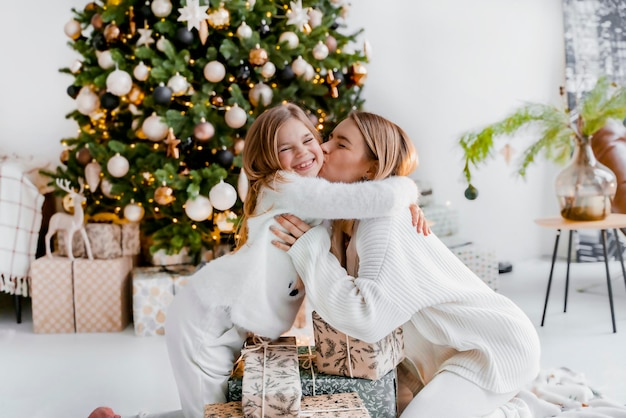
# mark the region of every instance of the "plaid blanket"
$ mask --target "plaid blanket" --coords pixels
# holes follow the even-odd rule
[[[27,177],[21,165],[10,161],[1,161],[0,166],[0,290],[7,293],[28,296],[28,277],[30,264],[35,258],[37,244],[42,218],[42,208],[44,197],[39,190]]]

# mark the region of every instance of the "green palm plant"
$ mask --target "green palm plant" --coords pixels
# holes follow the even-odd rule
[[[575,144],[589,144],[593,135],[605,126],[609,118],[623,120],[626,116],[626,89],[611,82],[605,77],[600,77],[592,90],[585,95],[580,102],[578,109],[562,109],[549,105],[532,103],[524,106],[502,120],[487,126],[476,132],[469,132],[462,135],[459,141],[464,153],[465,163],[463,171],[468,186],[465,192],[465,197],[473,201],[479,194],[472,182],[472,170],[493,157],[495,139],[502,137],[512,137],[529,128],[534,128],[538,139],[524,150],[517,168],[517,175],[525,178],[528,167],[533,164],[541,154],[548,160],[561,164],[569,161]]]

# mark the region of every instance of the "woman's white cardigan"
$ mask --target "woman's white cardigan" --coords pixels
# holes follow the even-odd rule
[[[533,325],[525,314],[509,299],[493,291],[470,270],[433,234],[426,237],[415,232],[408,211],[394,216],[360,221],[350,245],[355,245],[358,256],[358,273],[356,277],[350,276],[331,253],[329,232],[322,226],[315,227],[302,236],[288,252],[305,284],[307,296],[318,313],[334,327],[354,337],[371,342],[379,340],[401,325],[404,329],[406,356],[416,364],[423,383],[428,383],[439,371],[446,370],[456,373],[488,390],[499,393],[511,392],[521,388],[535,378],[539,371],[539,340]]]
[[[248,238],[246,244],[236,252],[214,259],[196,272],[190,279],[189,286],[194,287],[205,309],[222,308],[229,311],[232,322],[241,328],[266,337],[275,338],[291,327],[302,301],[303,293],[295,294],[293,287],[297,279],[297,274],[289,257],[285,252],[273,246],[271,242],[275,237],[270,230],[271,225],[279,226],[273,218],[278,214],[291,213],[305,219],[337,219],[368,218],[390,214],[402,210],[409,214],[409,205],[417,200],[417,188],[414,181],[406,177],[396,177],[383,180],[349,184],[329,182],[320,178],[305,178],[291,173],[281,172],[284,181],[278,181],[273,184],[273,189],[265,188],[258,198],[256,216],[248,219]]]

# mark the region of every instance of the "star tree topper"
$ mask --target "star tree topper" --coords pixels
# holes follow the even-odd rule
[[[177,20],[178,22],[187,21],[187,28],[190,32],[193,27],[200,31],[200,22],[209,18],[209,16],[206,12],[209,6],[199,6],[199,0],[187,0],[187,4],[183,7],[178,9],[180,15]]]

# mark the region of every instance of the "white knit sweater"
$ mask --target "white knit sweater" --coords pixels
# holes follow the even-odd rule
[[[385,180],[346,184],[342,183],[331,183],[319,178],[306,178],[290,173],[282,173],[286,182],[276,182],[273,189],[265,188],[257,200],[257,216],[248,219],[248,238],[246,244],[236,252],[212,260],[191,277],[189,285],[195,288],[205,309],[222,307],[230,312],[232,322],[242,328],[263,336],[275,338],[290,328],[298,311],[304,292],[295,293],[293,287],[297,278],[297,274],[289,257],[285,252],[273,246],[271,242],[275,237],[269,229],[271,225],[279,226],[273,217],[283,213],[292,213],[304,219],[334,219],[369,218],[386,215],[402,210],[409,214],[408,205],[417,201],[417,188],[414,181],[406,177],[393,177]]]
[[[371,342],[379,340],[401,325],[404,329],[406,356],[415,363],[424,383],[428,383],[439,371],[446,370],[459,374],[485,389],[499,393],[511,392],[519,389],[531,381],[539,371],[539,340],[534,327],[528,318],[512,301],[490,289],[432,234],[426,237],[417,233],[411,225],[409,213],[400,212],[395,216],[360,221],[349,245],[355,245],[358,256],[358,275],[351,277],[330,252],[330,234],[323,226],[316,226],[299,239],[288,252],[305,284],[307,296],[318,313],[334,327],[354,337]]]

